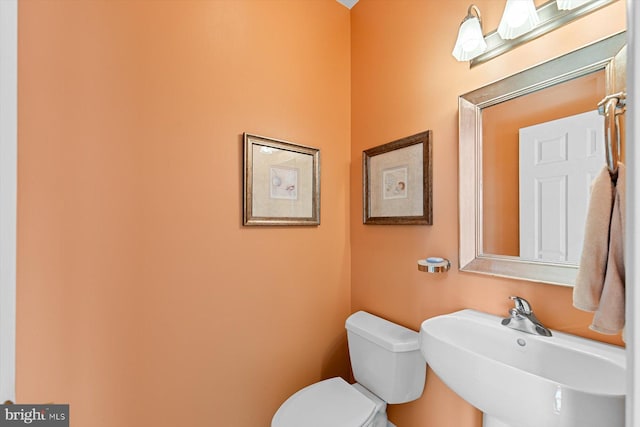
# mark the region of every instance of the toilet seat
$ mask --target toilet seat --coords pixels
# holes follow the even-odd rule
[[[313,384],[300,390],[287,399],[280,407],[272,419],[271,427],[364,427],[376,416],[376,404],[361,393],[341,378],[336,377]]]

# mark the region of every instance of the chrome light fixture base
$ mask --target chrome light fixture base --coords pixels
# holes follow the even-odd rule
[[[540,22],[537,26],[530,31],[512,40],[506,40],[502,39],[496,30],[486,35],[485,40],[487,44],[487,50],[483,53],[470,60],[470,67],[472,68],[487,61],[503,54],[520,45],[535,39],[564,25],[574,20],[587,15],[605,6],[612,4],[619,0],[592,0],[570,10],[559,10],[556,0],[550,0],[537,8],[537,12]]]

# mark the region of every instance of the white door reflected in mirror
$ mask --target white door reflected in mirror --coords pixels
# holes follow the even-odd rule
[[[573,264],[579,264],[582,247],[587,208],[590,196],[590,186],[596,176],[605,165],[603,117],[596,110],[522,128],[519,133],[519,201],[520,257],[524,259]]]

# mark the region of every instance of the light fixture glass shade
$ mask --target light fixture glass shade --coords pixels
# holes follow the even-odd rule
[[[472,17],[467,19],[461,24],[455,46],[453,50],[452,55],[459,61],[469,61],[482,53],[488,48],[483,35],[479,19],[476,17]]]
[[[506,6],[497,31],[503,39],[507,40],[516,38],[534,28],[540,21],[533,0],[507,0]]]
[[[557,0],[557,8],[560,10],[570,10],[583,5],[592,0]]]

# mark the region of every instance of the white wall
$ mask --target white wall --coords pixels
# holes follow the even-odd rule
[[[15,400],[15,305],[16,261],[16,206],[17,184],[17,0],[0,0],[0,404],[6,400]]]
[[[636,285],[640,277],[640,222],[637,218],[640,214],[640,149],[634,142],[640,141],[640,110],[637,106],[636,100],[640,99],[640,85],[638,77],[639,68],[638,61],[640,54],[640,43],[638,43],[638,31],[640,31],[640,8],[636,0],[627,0],[628,29],[627,33],[629,53],[628,57],[627,84],[628,99],[627,120],[627,183],[627,228],[626,233],[628,237],[626,241],[627,291],[627,318],[626,337],[628,352],[628,357],[627,361],[630,381],[628,387],[627,410],[626,423],[627,427],[640,426],[640,315],[637,311],[640,307],[640,290]]]

